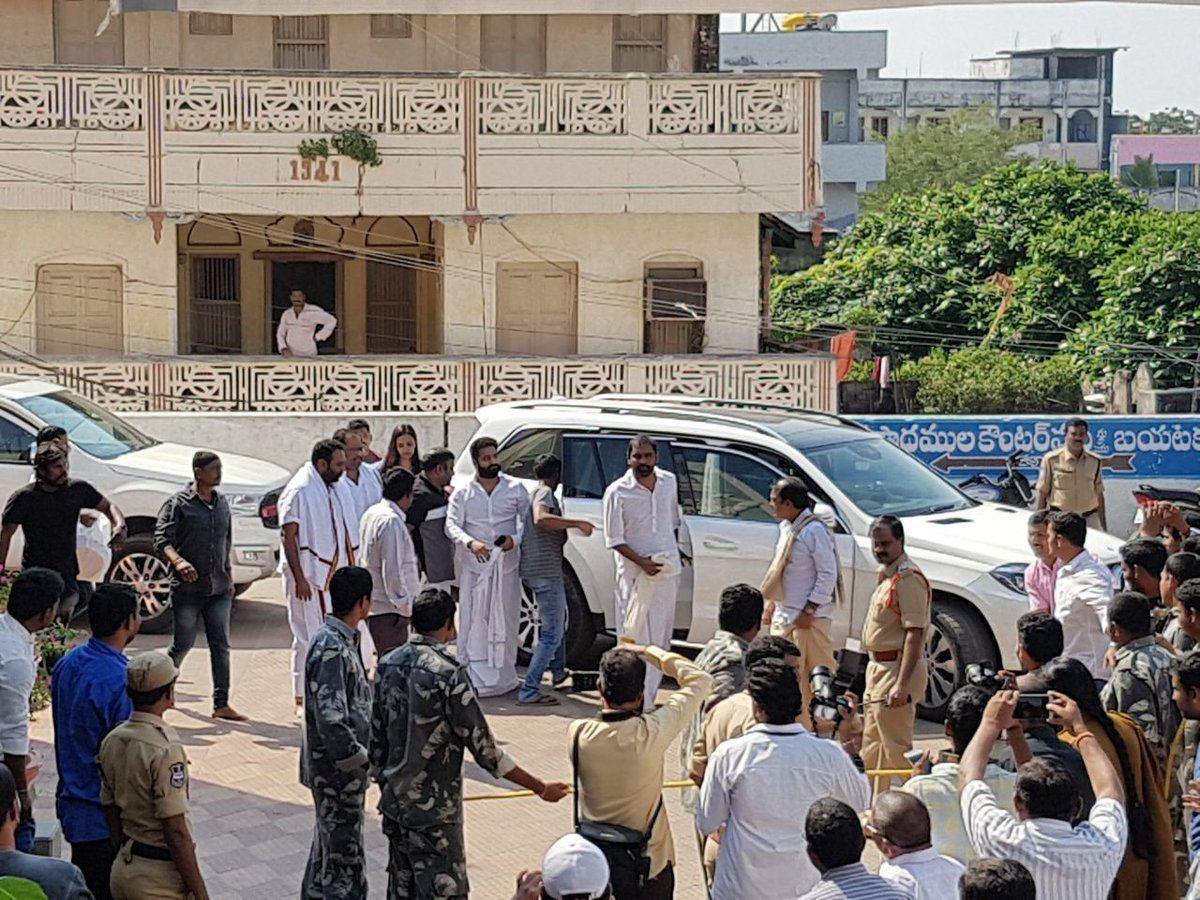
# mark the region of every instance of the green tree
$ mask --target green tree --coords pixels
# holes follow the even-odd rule
[[[1195,110],[1173,107],[1150,114],[1146,119],[1136,115],[1130,117],[1130,130],[1135,133],[1164,134],[1200,134],[1200,115]]]
[[[1069,166],[1011,163],[982,177],[975,184],[894,197],[884,208],[863,217],[815,267],[777,280],[773,290],[775,322],[805,331],[818,326],[873,325],[881,336],[911,334],[921,351],[931,343],[960,343],[963,337],[983,337],[999,319],[999,338],[1006,341],[1033,340],[1021,331],[1035,329],[1037,340],[1057,341],[1096,305],[1093,270],[1133,241],[1138,229],[1129,219],[1145,212],[1142,204],[1105,175],[1089,175]]]
[[[897,131],[887,139],[887,178],[864,198],[863,205],[867,211],[881,210],[896,196],[919,194],[931,188],[944,188],[959,184],[970,184],[989,172],[1013,161],[1014,147],[1041,139],[1035,127],[1007,130],[1000,128],[986,107],[956,110],[944,124],[915,126]]]
[[[1101,301],[1082,326],[1071,336],[1068,345],[1089,374],[1097,376],[1119,369],[1132,370],[1142,359],[1148,362],[1161,387],[1192,386],[1200,372],[1200,215],[1149,211],[1138,238],[1098,272],[1097,287]]]
[[[1153,156],[1143,158],[1135,156],[1135,163],[1121,172],[1120,181],[1122,185],[1139,195],[1146,195],[1159,188],[1159,177],[1157,167],[1154,163]]]

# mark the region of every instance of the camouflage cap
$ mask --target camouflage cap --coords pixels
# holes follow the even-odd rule
[[[144,693],[158,689],[176,680],[179,674],[178,670],[168,655],[158,651],[150,651],[137,655],[129,662],[127,672],[127,683],[131,690]]]

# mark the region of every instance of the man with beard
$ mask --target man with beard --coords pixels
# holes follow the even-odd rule
[[[903,523],[894,516],[886,515],[875,519],[870,528],[874,557],[881,567],[878,584],[870,600],[862,634],[862,644],[870,658],[863,701],[865,717],[861,758],[868,769],[906,768],[905,754],[912,749],[916,704],[924,695],[928,679],[927,662],[925,656],[925,632],[930,623],[932,596],[928,580],[905,554]],[[886,788],[891,779],[875,779],[876,792]]]
[[[292,669],[295,702],[298,710],[303,706],[304,665],[310,641],[330,613],[329,587],[334,572],[345,566],[355,564],[357,523],[352,521],[352,513],[344,508],[334,486],[345,470],[346,454],[344,444],[327,438],[314,444],[310,462],[296,473],[281,492],[278,504],[282,550],[279,569],[283,577],[284,594],[288,602],[288,620],[293,634]],[[374,652],[367,635],[362,649],[364,660]]]
[[[657,467],[658,455],[654,442],[649,436],[639,435],[629,440],[628,471],[606,489],[603,501],[605,539],[616,558],[616,626],[619,640],[669,651],[682,559],[678,541],[678,532],[682,522],[675,475]],[[662,673],[657,667],[647,665],[643,701],[647,711],[653,708]]]
[[[59,619],[64,622],[69,622],[79,597],[77,578],[79,573],[76,546],[76,527],[82,510],[94,508],[108,517],[112,527],[111,545],[115,545],[125,537],[125,523],[120,511],[89,482],[70,479],[67,454],[56,441],[39,445],[34,460],[35,480],[13,492],[6,504],[0,524],[0,571],[6,559],[12,538],[19,526],[23,529],[24,541],[21,568],[43,567],[58,572],[64,580],[63,595],[59,604]]]
[[[501,472],[497,442],[491,438],[478,438],[469,447],[477,475],[474,479],[451,495],[446,522],[446,534],[457,544],[456,571],[461,599],[458,656],[467,667],[474,689],[480,697],[497,696],[512,691],[520,684],[515,671],[521,591],[518,540],[520,526],[530,509],[530,494],[520,481]]]
[[[338,429],[333,435],[334,440],[340,441],[345,447],[346,467],[342,477],[334,485],[349,520],[353,520],[356,530],[367,509],[380,501],[383,495],[382,474],[377,467],[365,465],[365,448],[359,433],[348,429]]]

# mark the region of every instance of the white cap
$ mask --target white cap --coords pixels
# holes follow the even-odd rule
[[[542,868],[543,889],[549,897],[559,900],[565,896],[582,896],[594,900],[605,897],[609,887],[609,867],[606,859],[598,847],[577,834],[569,834],[561,838],[550,847],[544,858]]]

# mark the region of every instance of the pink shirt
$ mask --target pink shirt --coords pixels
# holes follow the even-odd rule
[[[1058,573],[1062,564],[1060,560],[1055,559],[1053,566],[1048,566],[1039,559],[1035,559],[1026,569],[1024,575],[1024,582],[1029,601],[1031,611],[1044,611],[1054,615],[1054,594]]]

